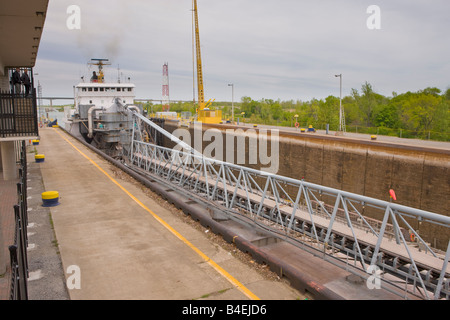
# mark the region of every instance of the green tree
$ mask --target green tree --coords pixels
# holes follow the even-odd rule
[[[261,110],[261,106],[260,103],[250,98],[251,97],[243,96],[241,100],[241,109],[244,113],[245,111],[245,117],[251,118],[250,117],[254,114],[259,115]]]
[[[301,125],[311,125],[316,126],[316,125],[318,121],[318,115],[320,108],[320,104],[319,100],[315,99],[314,98],[311,102],[307,102],[303,103],[302,104],[298,113],[299,116],[298,121]]]
[[[320,107],[318,113],[317,126],[329,124],[331,128],[338,128],[339,120],[339,112],[340,102],[339,98],[332,96],[328,96],[324,101],[320,101],[319,105]]]
[[[362,121],[369,127],[372,126],[372,119],[373,113],[377,104],[376,95],[371,85],[366,81],[362,86],[361,90],[362,94],[361,96],[356,89],[352,89],[352,95],[356,102],[360,111],[362,117]]]
[[[270,107],[270,112],[274,120],[279,120],[281,119],[283,114],[283,110],[279,102],[274,102]]]
[[[445,95],[443,95],[446,100],[449,101],[450,101],[450,88],[448,88],[444,94]]]
[[[400,124],[398,111],[395,105],[391,104],[387,104],[389,105],[383,105],[377,113],[375,117],[374,122],[375,126],[380,127],[394,128],[398,128]]]
[[[438,107],[441,104],[442,98],[433,94],[422,93],[414,94],[410,99],[407,100],[403,106],[404,110],[403,111],[404,120],[407,127],[413,130],[418,131],[428,131],[432,129],[433,123],[435,121]]]
[[[360,125],[362,124],[360,112],[357,104],[353,96],[347,96],[342,98],[342,104],[344,109],[345,119],[345,123],[351,125]]]

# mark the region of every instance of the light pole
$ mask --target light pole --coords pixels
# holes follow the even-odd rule
[[[335,75],[335,77],[339,77],[340,79],[340,101],[339,120],[339,127],[338,131],[342,133],[346,132],[345,131],[345,122],[344,111],[342,107],[342,74],[338,74],[340,75]]]
[[[234,125],[234,84],[229,84],[227,85],[232,87],[232,122]]]
[[[40,122],[40,113],[42,93],[42,88],[39,80],[38,79],[37,93],[38,107],[37,105],[38,111],[38,122]],[[39,73],[34,73],[33,77],[40,75],[39,74]],[[34,78],[33,80],[33,86],[34,84]]]

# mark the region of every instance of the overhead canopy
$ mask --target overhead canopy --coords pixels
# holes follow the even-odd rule
[[[34,67],[43,29],[49,0],[0,0],[0,75],[3,75],[6,67]]]

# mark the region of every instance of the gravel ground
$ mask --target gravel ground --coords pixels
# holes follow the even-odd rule
[[[69,296],[66,288],[64,272],[52,223],[51,213],[48,207],[43,207],[42,202],[41,193],[46,191],[42,179],[40,168],[38,163],[28,162],[28,219],[29,223],[27,232],[28,234],[28,261],[29,267],[28,290],[28,296],[29,300],[69,300]]]

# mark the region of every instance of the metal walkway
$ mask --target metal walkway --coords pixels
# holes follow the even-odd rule
[[[348,269],[364,270],[368,277],[376,276],[381,282],[425,299],[449,299],[450,291],[450,267],[448,263],[450,255],[450,240],[446,253],[430,247],[412,226],[427,223],[446,228],[450,228],[450,217],[429,212],[294,179],[273,174],[205,157],[201,154],[140,114],[134,113],[133,139],[128,161],[143,173],[163,180],[173,186],[189,192],[229,218],[251,224],[269,231],[275,235],[321,256],[325,260]],[[186,152],[173,150],[145,142],[142,134],[146,126],[164,135],[181,146]],[[383,217],[382,221],[369,218],[363,214],[368,210],[378,212]]]

